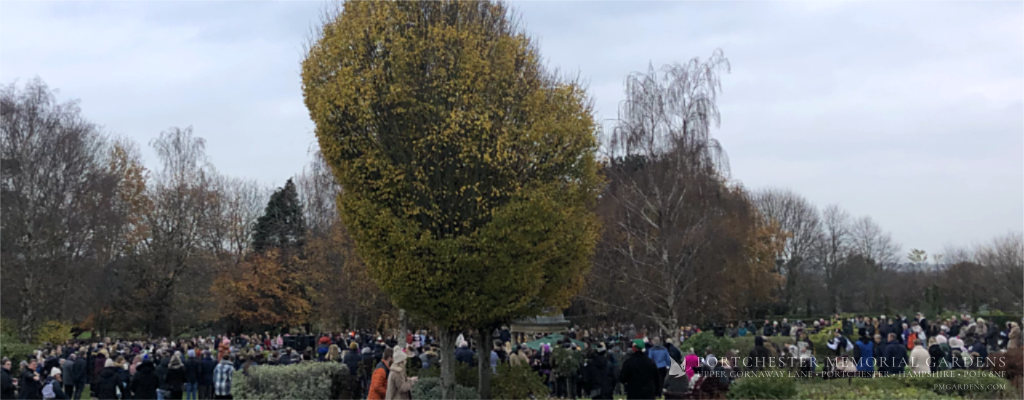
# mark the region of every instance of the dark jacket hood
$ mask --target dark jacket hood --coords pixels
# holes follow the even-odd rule
[[[139,372],[143,372],[150,373],[155,371],[155,366],[152,361],[146,360],[147,361],[143,361],[140,365],[136,367],[136,371]]]
[[[105,367],[101,370],[100,375],[101,377],[105,378],[109,378],[119,373],[119,367],[112,366],[110,367]]]

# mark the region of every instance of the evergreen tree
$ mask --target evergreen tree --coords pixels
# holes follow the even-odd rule
[[[253,248],[256,252],[261,253],[273,248],[280,249],[284,254],[291,250],[298,250],[304,246],[306,229],[302,206],[299,201],[297,191],[292,179],[288,179],[284,187],[277,189],[272,195],[267,205],[263,216],[258,218],[253,235]]]

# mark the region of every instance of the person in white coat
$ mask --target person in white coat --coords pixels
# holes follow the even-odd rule
[[[914,346],[910,354],[910,362],[911,372],[916,373],[922,373],[926,374],[931,373],[931,370],[929,364],[930,355],[927,349],[924,348],[922,339],[917,339],[914,344]]]

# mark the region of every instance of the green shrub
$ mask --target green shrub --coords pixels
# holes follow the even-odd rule
[[[853,384],[848,384],[845,380],[841,380],[842,385],[800,385],[797,397],[803,399],[844,400],[873,399],[924,399],[929,400],[954,399],[958,397],[943,396],[926,389],[911,387],[898,387],[894,388],[878,387],[868,384],[858,384],[856,379]]]
[[[526,365],[513,366],[505,364],[498,365],[498,372],[491,381],[491,394],[493,399],[515,399],[538,398],[546,398],[550,392],[545,384],[543,378]]]
[[[897,376],[882,378],[894,380],[907,387],[913,387],[933,391],[939,394],[976,398],[994,398],[999,397],[1004,389],[1012,387],[1008,380],[985,371],[971,370],[950,370],[928,375],[914,376]]]
[[[53,321],[51,320],[44,323],[38,328],[35,334],[35,340],[37,344],[50,343],[54,345],[62,345],[73,337],[71,332],[72,330],[72,325],[63,323],[59,321]]]
[[[730,385],[728,395],[729,399],[789,399],[797,396],[797,390],[796,379],[788,377],[751,376],[739,379]]]
[[[0,333],[0,357],[9,357],[12,361],[13,368],[17,368],[19,362],[30,358],[36,347],[30,344],[20,342],[15,335],[9,335],[6,333]]]
[[[440,379],[435,377],[421,377],[412,385],[411,396],[414,399],[438,399],[442,398],[441,391]],[[457,384],[455,385],[455,399],[478,399],[479,397],[475,389]]]
[[[829,350],[827,346],[827,342],[834,337],[834,332],[837,330],[841,330],[842,326],[841,322],[837,322],[829,326],[823,327],[818,333],[808,334],[808,338],[811,342],[813,346],[815,355],[820,361],[825,355],[829,354]],[[850,340],[854,339],[848,338]]]
[[[308,362],[284,366],[256,366],[249,369],[249,377],[244,376],[239,370],[235,372],[232,390],[235,398],[263,400],[294,399],[332,399],[332,383],[336,374],[349,374],[348,369],[344,364],[324,362]]]
[[[456,384],[472,388],[476,388],[478,384],[478,373],[476,365],[470,365],[460,362],[455,362],[455,374]],[[423,378],[440,378],[441,369],[440,365],[437,365],[425,370],[417,370],[418,374],[416,376]]]
[[[735,344],[731,338],[726,336],[718,337],[709,331],[705,331],[696,334],[687,339],[681,346],[684,353],[687,353],[687,349],[692,348],[694,353],[701,357],[705,355],[705,349],[710,346],[715,355],[720,357],[725,355],[730,350],[735,348]]]

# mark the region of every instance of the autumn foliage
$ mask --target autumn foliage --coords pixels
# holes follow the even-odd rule
[[[301,325],[307,321],[312,310],[311,300],[303,294],[308,292],[312,282],[316,281],[316,274],[312,271],[305,271],[302,267],[302,262],[296,258],[282,259],[278,250],[269,250],[264,253],[257,253],[238,265],[236,270],[222,275],[216,280],[214,289],[226,302],[222,305],[224,313],[241,326],[250,327],[281,327]]]

